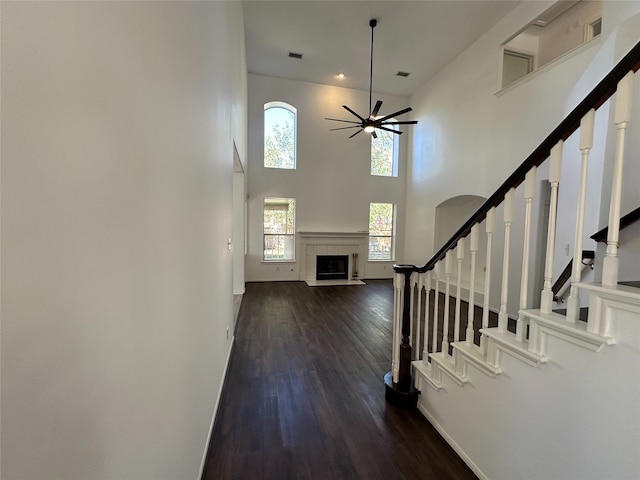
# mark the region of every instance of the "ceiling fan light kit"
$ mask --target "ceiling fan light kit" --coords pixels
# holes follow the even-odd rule
[[[397,117],[413,110],[409,107],[385,116],[378,118],[377,117],[383,102],[378,100],[372,110],[372,88],[373,66],[373,43],[374,29],[377,24],[377,19],[371,19],[369,23],[371,30],[370,80],[369,89],[369,113],[366,118],[360,115],[346,105],[341,106],[356,117],[360,121],[347,120],[331,118],[324,118],[328,120],[354,124],[349,126],[330,129],[332,131],[358,128],[358,130],[348,138],[352,138],[360,132],[364,131],[371,134],[373,138],[377,138],[376,129],[387,131],[397,134],[402,134],[402,132],[394,128],[389,128],[389,126],[398,125],[402,125],[417,124],[417,121],[395,121],[393,117]]]

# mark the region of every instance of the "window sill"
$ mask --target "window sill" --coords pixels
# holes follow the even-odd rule
[[[264,259],[260,262],[263,264],[289,264],[296,263],[296,261],[295,259],[291,260],[279,260],[281,259],[267,260]]]

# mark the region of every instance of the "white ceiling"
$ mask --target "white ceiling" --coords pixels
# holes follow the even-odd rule
[[[371,29],[368,22],[373,18],[379,20],[374,35],[373,92],[409,96],[520,2],[508,0],[415,0],[374,1],[364,0],[347,1],[313,0],[281,1],[257,0],[243,2],[248,71],[252,73],[347,87],[369,91],[369,81]],[[303,53],[302,60],[288,58],[288,52]],[[411,72],[410,76],[405,78],[395,75],[399,71]],[[338,72],[344,72],[346,76],[341,80],[335,77]]]

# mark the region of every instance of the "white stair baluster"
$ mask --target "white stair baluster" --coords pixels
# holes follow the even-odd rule
[[[498,330],[503,333],[507,331],[508,323],[508,312],[507,307],[508,297],[509,275],[510,235],[510,231],[513,220],[513,212],[515,189],[511,188],[504,197],[504,224],[505,228],[504,243],[503,268],[502,275],[501,303],[498,318]]]
[[[461,298],[462,269],[462,263],[464,259],[465,239],[462,238],[458,241],[456,249],[457,269],[457,278],[456,301],[455,311],[454,330],[454,342],[460,341],[460,320]]]
[[[415,360],[419,354],[417,350],[417,344],[419,343],[419,305],[416,309],[415,295],[417,280],[417,274],[412,274],[410,278],[410,317],[409,315],[410,322],[409,326],[410,330],[409,335],[409,343],[412,347],[411,353],[412,357],[411,360]],[[418,341],[414,347],[414,340]],[[418,320],[415,320],[417,316]]]
[[[446,281],[445,286],[445,300],[443,317],[443,327],[442,352],[449,356],[449,341],[448,336],[450,308],[450,288],[451,266],[451,250],[448,250],[445,256],[445,277]]]
[[[434,272],[435,288],[434,295],[435,293],[434,304],[433,336],[432,351],[434,353],[439,351],[438,349],[437,338],[439,318],[439,282],[440,266],[441,262],[437,261],[434,267]]]
[[[425,275],[426,275],[425,289],[426,294],[425,297],[425,310],[424,317],[425,321],[424,326],[424,348],[422,356],[423,363],[428,363],[428,357],[429,335],[430,315],[429,311],[430,303],[431,277],[431,271],[427,271]]]
[[[403,309],[403,293],[405,280],[403,274],[397,272],[394,276],[394,307],[392,356],[392,368],[393,382],[397,383],[399,379],[399,369],[401,329]]]
[[[609,215],[606,253],[603,260],[602,279],[602,285],[615,286],[618,282],[618,257],[617,253],[619,241],[619,226],[621,203],[625,134],[628,123],[631,117],[633,72],[629,72],[618,84],[616,96],[615,113],[615,122],[617,130],[616,149],[614,163]]]
[[[526,175],[525,180],[525,190],[524,194],[525,202],[525,214],[524,239],[522,265],[520,293],[519,315],[517,320],[516,331],[516,338],[523,343],[526,339],[527,319],[523,318],[521,311],[527,309],[528,293],[529,266],[531,235],[531,210],[536,188],[536,172],[537,168],[533,167]]]
[[[551,150],[550,155],[550,163],[549,168],[550,198],[545,264],[543,291],[541,293],[541,312],[549,315],[552,311],[552,307],[554,294],[552,290],[553,270],[553,261],[555,246],[555,237],[557,216],[558,190],[561,175],[563,148],[563,141],[559,141]]]
[[[491,207],[486,214],[485,224],[485,228],[487,240],[486,249],[484,296],[483,305],[482,328],[485,329],[489,327],[489,303],[492,253],[492,241],[495,217],[495,207]],[[483,354],[486,354],[486,349],[487,345],[485,336],[481,336],[480,340],[481,342],[480,346]]]
[[[479,224],[475,223],[471,229],[470,238],[470,250],[471,258],[469,288],[469,297],[467,321],[466,340],[467,345],[471,346],[474,342],[474,329],[475,299],[475,280],[476,258],[479,242]]]
[[[595,110],[591,109],[581,120],[580,129],[580,148],[582,159],[579,196],[578,200],[574,246],[574,253],[572,263],[572,271],[570,293],[567,305],[567,313],[566,320],[570,322],[575,322],[579,319],[580,305],[579,290],[577,286],[581,279],[582,267],[582,250],[587,187],[588,166],[589,154],[593,144],[593,138]]]
[[[424,273],[417,273],[413,276],[416,277],[416,283],[418,287],[417,292],[418,300],[416,306],[416,344],[412,351],[412,354],[415,355],[415,360],[420,360],[420,354],[423,352],[420,349],[420,327],[422,316],[422,290],[424,286]]]

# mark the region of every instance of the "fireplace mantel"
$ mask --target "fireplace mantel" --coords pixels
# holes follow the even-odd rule
[[[361,238],[366,237],[370,234],[368,231],[352,232],[325,232],[303,231],[298,231],[298,235],[303,238],[313,237],[322,238]]]

